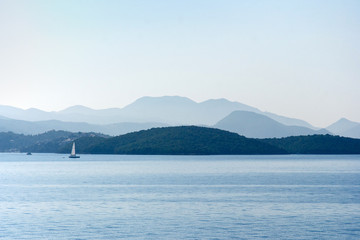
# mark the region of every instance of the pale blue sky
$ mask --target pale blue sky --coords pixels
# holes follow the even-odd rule
[[[39,0],[0,0],[0,104],[26,108],[34,107],[46,110],[58,110],[78,104],[98,109],[113,107],[122,107],[142,96],[178,95],[201,101],[212,98],[226,98],[279,114],[303,119],[315,125],[324,127],[343,116],[360,123],[360,1],[328,1],[295,1],[217,0],[165,1],[137,0],[119,1],[61,0],[57,1]]]

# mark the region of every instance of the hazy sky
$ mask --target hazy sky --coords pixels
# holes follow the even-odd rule
[[[267,1],[255,0],[244,1],[210,0],[131,0],[125,1],[57,0],[0,0],[0,105],[9,105],[24,108],[36,107],[45,110],[58,110],[74,105],[83,105],[97,109],[124,106],[143,96],[178,95],[188,97],[198,102],[212,98],[225,98],[253,106],[263,110],[291,117],[301,118],[315,125],[323,127],[343,117],[360,123],[360,1],[302,0]]]

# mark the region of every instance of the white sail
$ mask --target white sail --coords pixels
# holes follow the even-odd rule
[[[73,142],[73,144],[70,156],[68,157],[71,158],[80,158],[80,156],[77,156],[75,152],[75,142]]]
[[[76,155],[75,150],[75,142],[73,142],[72,148],[71,155],[74,156]]]

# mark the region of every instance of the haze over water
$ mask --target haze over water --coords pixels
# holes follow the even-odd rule
[[[0,218],[2,222],[0,229],[0,239],[257,239],[261,238],[278,239],[358,239],[360,232],[360,157],[356,155],[341,156],[337,155],[327,156],[298,155],[274,156],[160,156],[84,155],[77,161],[68,160],[67,155],[51,154],[35,154],[31,155],[0,153]]]
[[[199,102],[209,99],[225,98],[278,114],[305,120],[316,126],[325,127],[343,117],[360,123],[359,97],[360,83],[359,53],[360,49],[359,39],[360,3],[356,0],[320,0],[314,1],[294,0],[290,1],[278,0],[257,1],[247,0],[230,0],[214,1],[208,0],[186,1],[131,0],[83,1],[61,0],[56,1],[38,0],[0,0],[0,84],[0,104],[23,108],[36,108],[49,111],[58,111],[74,105],[82,105],[96,109],[123,107],[144,96],[184,96]]]

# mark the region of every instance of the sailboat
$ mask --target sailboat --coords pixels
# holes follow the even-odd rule
[[[71,154],[70,154],[69,158],[80,158],[80,156],[77,156],[75,152],[75,142],[73,142]]]

